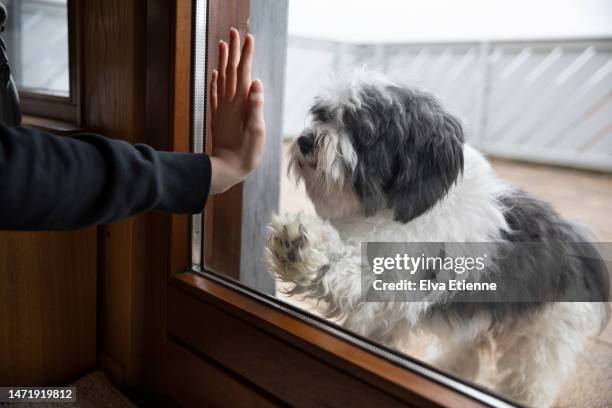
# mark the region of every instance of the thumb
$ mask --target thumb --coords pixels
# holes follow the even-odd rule
[[[264,116],[264,94],[263,85],[260,80],[254,80],[251,84],[248,95],[247,106],[247,111],[245,127],[248,132],[255,133],[265,133]]]
[[[253,170],[259,163],[261,158],[265,137],[264,104],[264,94],[263,85],[260,80],[256,80],[251,83],[248,94],[247,107],[247,114],[244,128],[245,132],[247,150],[245,160],[246,167],[249,172]]]

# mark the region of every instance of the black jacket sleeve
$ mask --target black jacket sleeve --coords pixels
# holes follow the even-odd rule
[[[134,145],[92,134],[82,134],[69,137],[60,137],[32,128],[10,128],[0,125],[0,230],[59,230],[80,228],[121,219],[153,209],[173,213],[196,213],[202,210],[209,192],[211,173],[210,159],[203,154],[159,152],[146,145]]]

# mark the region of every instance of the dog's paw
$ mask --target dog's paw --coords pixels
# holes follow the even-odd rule
[[[274,250],[274,253],[279,260],[284,263],[295,263],[301,261],[301,253],[308,241],[305,228],[301,223],[293,222],[295,223],[284,224],[271,234],[270,237],[271,242],[269,246]]]
[[[330,262],[325,249],[325,242],[320,233],[322,223],[300,214],[286,214],[282,216],[275,216],[270,225],[270,233],[266,253],[266,257],[270,271],[282,280],[304,285],[310,283],[316,279]]]

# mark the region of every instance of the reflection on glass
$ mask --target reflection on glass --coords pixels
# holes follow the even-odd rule
[[[289,40],[285,89],[283,159],[280,213],[273,221],[264,257],[277,280],[276,296],[365,337],[528,406],[610,406],[609,383],[598,381],[611,375],[612,326],[608,324],[612,233],[612,40],[591,38],[612,35],[612,29],[600,11],[605,0],[577,2],[585,21],[573,21],[574,12],[555,3],[557,14],[528,2],[500,2],[498,10],[482,0],[417,2],[372,1],[290,1]]]
[[[20,89],[36,93],[61,96],[69,96],[69,69],[67,0],[10,0],[5,2],[9,13],[7,26],[7,30],[4,34],[7,41],[8,50],[14,79]]]

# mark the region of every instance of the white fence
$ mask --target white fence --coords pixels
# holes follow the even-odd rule
[[[287,75],[285,91],[285,136],[292,137],[299,134],[307,118],[307,112],[315,94],[329,79],[329,73],[341,74],[364,65],[404,80],[432,93],[463,120],[469,142],[489,155],[612,172],[612,40],[455,43],[435,44],[388,44],[360,45],[291,37],[289,41]]]

